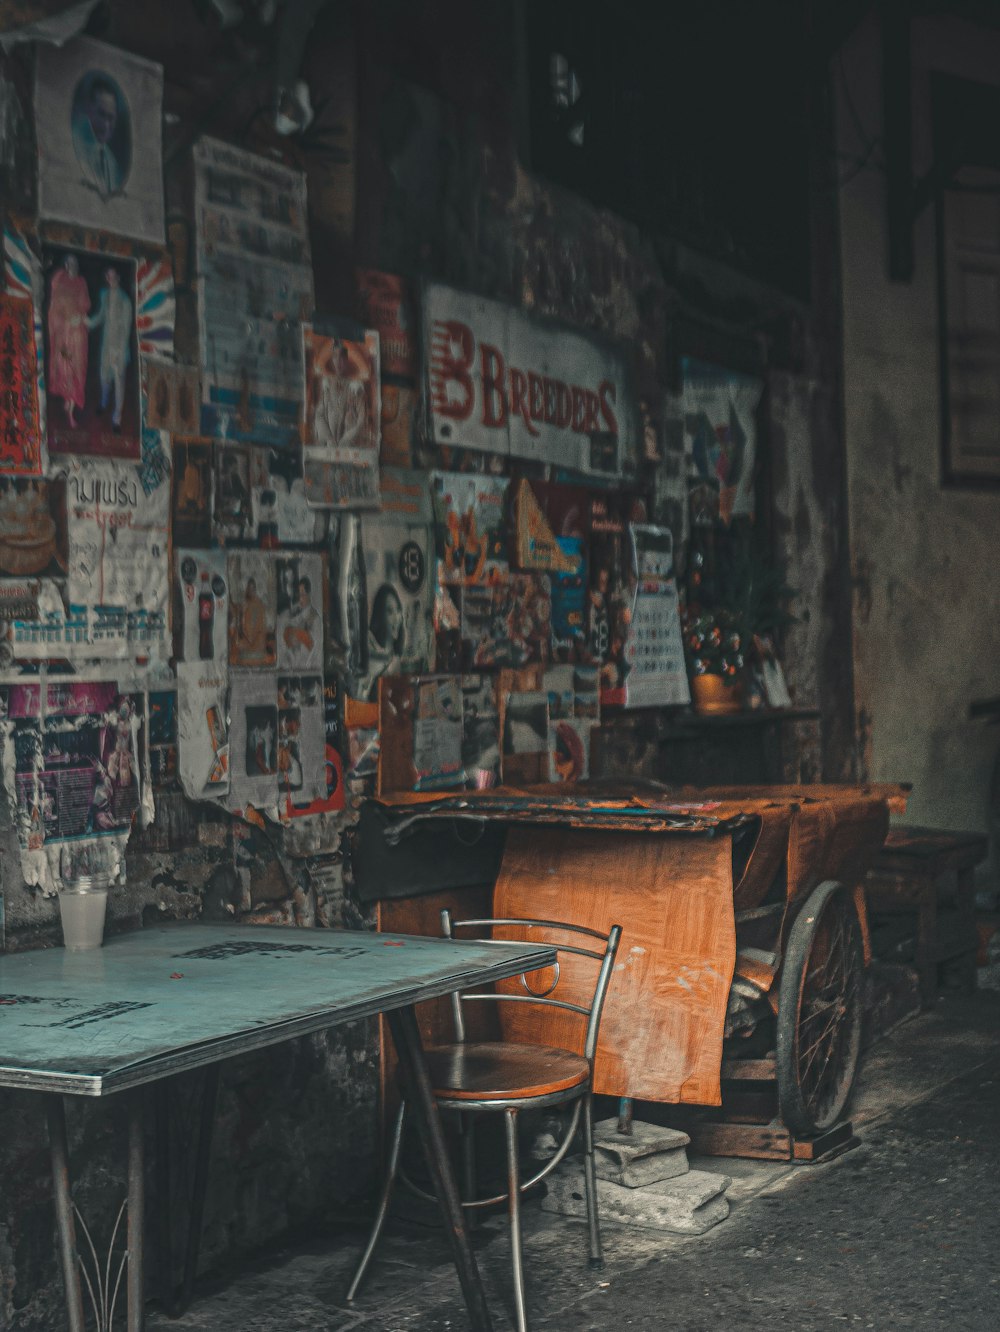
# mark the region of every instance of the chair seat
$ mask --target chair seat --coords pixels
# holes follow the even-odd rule
[[[506,1100],[547,1096],[585,1085],[590,1077],[590,1066],[583,1056],[558,1048],[502,1042],[468,1042],[427,1048],[426,1055],[431,1084],[436,1098],[443,1100]]]

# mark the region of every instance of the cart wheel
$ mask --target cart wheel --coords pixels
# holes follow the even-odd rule
[[[776,1071],[780,1112],[791,1132],[809,1136],[836,1124],[850,1095],[859,1059],[861,1031],[861,987],[863,971],[860,923],[850,894],[838,882],[826,881],[813,890],[791,928],[782,967],[776,1032]]]

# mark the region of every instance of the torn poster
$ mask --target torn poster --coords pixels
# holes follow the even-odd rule
[[[45,343],[48,446],[50,451],[139,460],[140,454],[141,410],[136,328],[136,265],[134,259],[48,246],[44,253],[45,279]]]
[[[295,451],[260,448],[252,448],[251,453],[251,502],[255,535],[262,549],[288,543],[310,543],[317,539],[317,522],[322,529],[324,516],[311,507],[306,499],[300,459]]]
[[[344,808],[343,764],[339,750],[341,734],[339,688],[337,677],[324,681],[322,711],[325,762],[323,791],[316,799],[301,803],[286,798],[279,806],[282,822],[288,822],[336,812]],[[318,850],[319,842],[308,834],[299,834],[299,844],[314,846],[313,854]],[[279,678],[278,706],[280,710],[288,698],[287,692],[283,695],[281,678]]]
[[[301,321],[310,317],[314,304],[306,209],[305,175],[220,141],[203,137],[194,148],[196,231],[202,395],[202,433],[213,438],[287,448],[298,441],[303,395]]]
[[[175,688],[150,691],[148,695],[150,777],[154,788],[176,787],[178,772],[177,733],[177,693]]]
[[[416,774],[415,790],[445,789],[465,784],[462,760],[463,718],[462,696],[458,678],[453,676],[419,678],[413,681],[415,696],[412,745],[413,763]]]
[[[229,792],[229,763],[228,694],[229,680],[225,660],[177,662],[177,725],[178,773],[184,792],[192,799],[215,799]]]
[[[88,873],[124,873],[124,850],[134,815],[144,811],[141,733],[146,707],[142,693],[123,692],[116,680],[47,680],[0,686],[0,710],[2,714],[4,782],[18,834],[24,880],[50,894],[60,885]]]
[[[690,358],[682,358],[683,385],[682,401],[689,484],[692,494],[692,511],[704,515],[709,522],[715,513],[726,523],[739,516],[754,517],[754,480],[756,460],[756,412],[763,388],[762,380]]]
[[[623,679],[617,685],[602,690],[602,702],[632,707],[678,705],[690,702],[688,678],[684,659],[677,591],[673,565],[673,541],[669,529],[632,523],[629,528],[633,562],[634,594],[625,642]]]
[[[288,554],[276,558],[277,656],[278,669],[282,671],[321,671],[324,657],[323,620],[321,608],[325,603],[325,570],[322,556],[318,554]]]
[[[439,578],[443,583],[480,584],[499,580],[507,575],[506,500],[509,482],[507,478],[435,471],[430,474],[433,492],[439,559]]]
[[[330,319],[302,325],[305,396],[302,431],[304,491],[309,502],[319,508],[377,508],[379,503],[380,391],[378,333],[343,322]]]
[[[0,600],[8,609],[2,613],[7,632],[0,636],[0,658],[5,665],[16,656],[33,658],[65,655],[64,647],[72,642],[65,588],[69,559],[65,480],[31,480],[0,476]]]
[[[92,608],[91,626],[94,640],[105,644],[113,655],[133,655],[165,660],[170,654],[167,630],[169,597],[169,485],[164,481],[149,495],[140,484],[137,467],[128,464],[73,459],[66,476],[70,559],[68,590],[70,604]]]
[[[38,407],[37,365],[34,335],[34,315],[32,302],[0,294],[0,473],[27,476],[40,476],[43,471],[41,430]]]
[[[80,37],[62,47],[40,46],[36,54],[35,107],[39,162],[39,216],[163,245],[164,221],[162,161],[162,67],[123,50]]]
[[[435,443],[499,453],[522,459],[553,464],[580,473],[619,475],[625,459],[637,449],[637,404],[627,361],[621,349],[594,335],[542,322],[517,308],[430,282],[423,291],[424,354],[431,430]]]
[[[382,675],[417,674],[434,668],[433,606],[434,586],[430,556],[433,546],[432,510],[426,473],[385,469],[382,474],[382,511],[377,515],[346,518],[343,523],[337,584],[335,637],[347,647],[346,671],[349,691],[354,698],[375,700],[378,680]]]
[[[549,722],[547,693],[539,691],[510,693],[505,700],[502,772],[504,782],[511,785],[534,784],[548,780],[549,772]]]
[[[488,789],[500,783],[500,722],[497,704],[495,676],[474,674],[461,677],[462,705],[462,762],[467,787],[474,789]]]
[[[277,769],[280,809],[287,813],[296,805],[322,799],[328,795],[324,686],[320,675],[279,676],[277,682],[278,730]]]
[[[279,786],[278,777],[278,741],[279,737],[276,681],[272,674],[247,671],[232,671],[230,679],[230,809],[244,809],[248,803],[261,810],[272,810],[277,806]]]
[[[482,586],[466,586],[460,590],[462,670],[475,671],[500,667],[521,667],[532,662],[548,662],[551,656],[551,592],[549,576],[541,574],[512,574],[505,581]]]
[[[175,586],[173,626],[174,634],[174,654],[177,660],[187,662],[207,661],[225,664],[228,659],[228,602],[227,555],[226,551],[176,549],[174,553]]]

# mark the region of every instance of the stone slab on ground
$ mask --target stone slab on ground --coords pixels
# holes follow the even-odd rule
[[[598,1178],[629,1188],[641,1188],[653,1183],[681,1176],[688,1172],[687,1148],[691,1138],[684,1132],[642,1121],[633,1121],[631,1135],[618,1133],[616,1118],[600,1121],[594,1128],[595,1164]]]
[[[732,1181],[728,1176],[689,1170],[685,1175],[637,1189],[627,1188],[606,1180],[597,1180],[599,1221],[693,1235],[701,1235],[729,1215],[729,1203],[723,1195]],[[575,1170],[555,1173],[548,1181],[548,1192],[541,1204],[544,1211],[582,1218],[586,1215],[585,1195],[579,1172]]]

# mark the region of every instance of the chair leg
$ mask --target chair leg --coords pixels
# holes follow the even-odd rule
[[[520,1182],[519,1175],[517,1110],[507,1108],[504,1113],[506,1134],[508,1178],[508,1195],[517,1332],[528,1332],[526,1312],[522,1255],[520,1207]]]
[[[594,1154],[592,1112],[592,1099],[589,1093],[584,1097],[584,1170],[589,1240],[589,1266],[596,1269],[603,1267],[603,1259],[599,1229],[597,1189]]]
[[[394,1127],[388,1162],[374,1223],[365,1249],[345,1297],[347,1302],[353,1301],[364,1277],[385,1224],[400,1159],[406,1113],[406,1103],[404,1098],[400,1104]]]
[[[463,1201],[468,1202],[474,1201],[477,1196],[476,1156],[475,1151],[475,1119],[471,1113],[459,1114],[459,1124],[461,1139]],[[478,1225],[479,1219],[476,1209],[466,1209],[466,1226],[470,1231]]]

